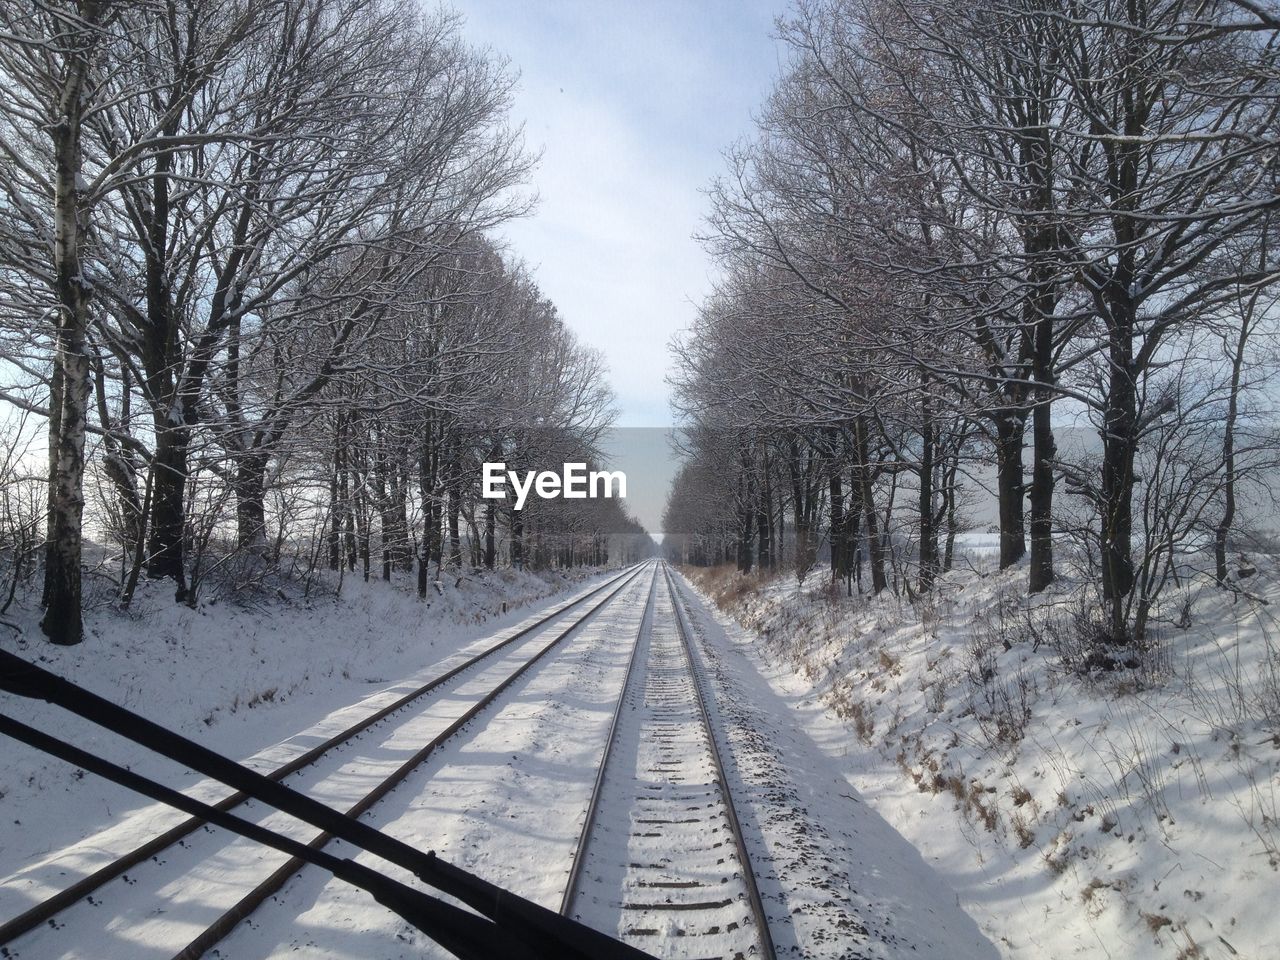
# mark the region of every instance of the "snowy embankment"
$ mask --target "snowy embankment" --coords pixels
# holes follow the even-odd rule
[[[528,605],[601,576],[600,570],[524,572],[501,570],[448,578],[419,601],[408,582],[394,585],[348,578],[336,599],[332,590],[306,598],[284,591],[204,603],[195,608],[173,603],[171,585],[143,584],[128,614],[104,606],[87,618],[87,640],[76,647],[60,648],[43,641],[34,607],[9,612],[23,633],[6,630],[0,645],[233,758],[271,761],[270,747],[340,711],[369,699],[479,639],[529,617]],[[8,739],[0,738],[0,878],[121,820],[151,802]],[[200,779],[65,713],[58,715],[59,727],[49,727],[49,708],[5,696],[3,711],[182,788]]]
[[[761,582],[729,571],[689,571],[692,580],[738,623],[728,625],[749,648],[773,690],[792,704],[799,722],[858,793],[920,850],[995,944],[1009,957],[1274,957],[1280,934],[1275,898],[1280,874],[1280,560],[1262,558],[1247,587],[1271,603],[1225,594],[1207,582],[1190,583],[1170,601],[1157,648],[1130,667],[1086,674],[1078,667],[1084,588],[1065,583],[1029,604],[1022,591],[1026,572],[966,570],[945,576],[927,607],[888,597],[872,601],[831,595],[820,572],[799,587],[791,576]]]

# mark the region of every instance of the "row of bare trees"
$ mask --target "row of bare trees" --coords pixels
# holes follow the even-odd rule
[[[805,572],[823,546],[839,578],[868,571],[871,589],[926,591],[953,560],[955,541],[984,485],[994,488],[1001,567],[1025,561],[1031,593],[1054,582],[1067,541],[1098,582],[1111,641],[1141,641],[1160,591],[1197,552],[1210,557],[1219,582],[1229,582],[1228,552],[1243,524],[1240,503],[1266,499],[1276,446],[1271,412],[1277,259],[1280,7],[1232,0],[801,0],[779,28],[788,66],[760,114],[756,137],[729,152],[727,173],[714,184],[707,242],[722,266],[722,280],[690,334],[677,343],[676,403],[688,429],[690,464],[670,503],[667,529],[686,532],[678,547],[706,561],[776,564],[784,532],[794,538],[792,560]],[[1060,446],[1064,426],[1081,425],[1098,440]]]
[[[587,460],[610,412],[598,359],[576,343],[527,275],[485,240],[486,230],[528,209],[522,186],[533,162],[507,116],[513,79],[502,59],[464,44],[454,14],[425,12],[409,0],[1,0],[0,13],[0,325],[7,406],[48,420],[43,630],[58,644],[81,639],[84,531],[107,528],[122,549],[121,600],[127,603],[141,574],[173,581],[178,599],[194,602],[204,549],[228,525],[240,549],[270,559],[306,525],[368,553],[377,527],[386,573],[415,556],[423,565],[458,558],[458,516],[475,525],[466,465],[478,450],[518,450],[529,458],[545,433]],[[101,509],[86,514],[86,490],[100,489]]]

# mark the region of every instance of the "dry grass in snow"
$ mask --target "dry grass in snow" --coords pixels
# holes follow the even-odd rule
[[[696,584],[746,630],[773,685],[791,694],[804,722],[857,789],[936,866],[987,934],[1011,957],[1274,957],[1280,935],[1274,892],[1280,888],[1280,559],[1256,558],[1249,596],[1222,592],[1209,580],[1193,580],[1171,595],[1152,643],[1142,651],[1100,649],[1090,641],[1094,613],[1086,587],[1067,582],[1032,600],[1024,596],[1025,571],[994,572],[979,556],[971,569],[947,575],[927,602],[846,597],[815,574],[799,587],[793,577],[742,577],[731,569],[688,571]]]

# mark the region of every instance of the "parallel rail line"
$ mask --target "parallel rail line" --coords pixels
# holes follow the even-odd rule
[[[420,767],[446,742],[492,704],[513,684],[556,648],[580,626],[641,575],[642,569],[636,571],[620,583],[598,603],[557,634],[532,657],[526,661],[422,747],[355,804],[344,812],[347,817],[358,818],[370,810]],[[291,858],[210,924],[182,950],[174,956],[174,960],[197,960],[228,935],[248,916],[283,887],[293,875],[307,865],[299,855]],[[306,844],[314,850],[322,850],[334,838],[332,833],[320,832]],[[620,577],[609,582],[617,583]]]
[[[596,824],[599,806],[599,798],[617,733],[626,698],[639,657],[644,632],[652,610],[657,584],[657,577],[655,573],[628,663],[605,741],[605,747],[593,785],[586,815],[575,848],[575,852],[559,911],[563,915],[567,915],[578,892],[584,860],[583,854]]]
[[[313,764],[325,755],[356,738],[395,713],[414,705],[452,680],[578,606],[605,594],[563,629],[551,641],[419,751],[348,812],[357,817],[380,800],[427,759],[433,751],[474,718],[526,672],[642,574],[643,564],[619,574],[579,597],[562,604],[522,628],[341,731],[292,760],[262,775],[277,783]],[[182,841],[206,823],[201,817],[190,817],[24,911],[0,925],[0,946],[39,927],[132,868]],[[295,857],[217,920],[177,957],[196,957],[226,935],[235,924],[282,885],[303,863]],[[250,798],[239,790],[210,806],[222,813],[237,808]],[[325,845],[331,837],[322,833],[310,842],[316,850]]]
[[[281,782],[401,710],[416,704],[460,675],[578,607],[587,607],[552,630],[554,635],[487,692],[440,730],[344,813],[357,819],[374,807],[579,628],[649,571],[651,579],[577,840],[559,912],[568,917],[583,894],[592,842],[602,828],[619,826],[602,820],[602,808],[629,803],[629,844],[637,837],[671,841],[683,831],[694,831],[700,842],[650,863],[617,864],[632,872],[631,895],[611,905],[638,919],[622,932],[635,948],[664,929],[688,937],[679,941],[682,955],[731,941],[736,955],[776,960],[775,949],[707,701],[707,682],[699,666],[680,593],[671,572],[662,564],[640,565],[563,604],[267,774],[269,781]],[[136,865],[179,843],[207,822],[194,815],[0,926],[0,945],[31,931]],[[289,882],[309,860],[300,840],[295,854],[223,912],[175,955],[174,960],[194,960],[204,955]],[[627,702],[639,683],[651,712],[648,746],[657,750],[648,770],[655,782],[625,787],[622,802],[603,803],[607,783],[617,765],[615,746],[624,734],[640,738],[646,727],[625,731]],[[233,810],[250,798],[238,791],[211,806],[221,812]],[[323,829],[304,844],[320,854],[335,836]],[[671,607],[671,622],[656,602],[663,584]],[[732,861],[724,840],[715,837],[724,829],[731,839]],[[684,784],[691,760],[697,773],[695,782]],[[678,751],[696,741],[695,753],[683,755]],[[754,937],[747,946],[742,927],[749,927]]]
[[[737,853],[742,867],[752,913],[761,942],[762,956],[768,960],[776,960],[776,950],[754,872],[746,846],[744,834],[737,814],[703,690],[703,680],[698,669],[691,636],[685,625],[683,608],[678,589],[664,563],[664,572],[671,595],[679,633],[682,639],[713,761],[725,804]]]
[[[672,607],[683,670],[673,671],[673,654],[669,648],[654,654],[651,641],[640,687],[656,703],[655,718],[667,707],[687,707],[689,688],[712,772],[718,803],[701,803],[702,798],[680,787],[683,779],[659,761],[650,771],[663,783],[642,785],[645,793],[632,798],[630,838],[660,837],[664,828],[692,827],[713,834],[718,830],[708,809],[717,807],[730,834],[743,888],[738,895],[726,896],[729,877],[712,882],[711,875],[721,873],[726,860],[716,852],[720,842],[709,844],[714,863],[667,862],[619,864],[641,876],[635,886],[668,898],[660,902],[620,902],[621,911],[649,917],[653,927],[628,929],[630,942],[640,947],[642,938],[660,933],[659,923],[675,929],[688,940],[682,941],[687,949],[694,949],[700,933],[689,926],[699,910],[706,916],[732,906],[743,894],[749,909],[748,919],[756,934],[756,956],[766,960],[776,960],[776,951],[704,693],[704,684],[673,578],[664,563],[662,571]],[[636,681],[648,607],[617,703],[559,910],[568,917],[584,893],[589,849],[599,826],[606,781],[628,695]],[[674,711],[669,722],[654,721],[657,738],[676,736]],[[700,932],[708,936],[732,933],[738,922],[731,921]],[[682,900],[672,894],[701,890],[716,899]],[[648,603],[656,611],[653,590]]]

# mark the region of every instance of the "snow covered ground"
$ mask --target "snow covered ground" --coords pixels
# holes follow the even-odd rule
[[[572,632],[545,662],[524,676],[493,706],[416,771],[365,818],[379,829],[546,905],[557,906],[575,838],[568,825],[586,805],[618,684],[639,624],[648,577],[631,580],[617,599]],[[314,869],[297,877],[209,955],[222,958],[307,956],[401,960],[449,956],[417,931],[359,891]],[[544,647],[564,623],[537,633],[479,671],[384,739],[375,754],[363,746],[351,766],[367,779],[386,774],[389,762],[403,759],[467,705],[476,701],[536,649]],[[363,852],[355,859],[413,885],[412,875]],[[333,785],[334,792],[361,795],[368,787],[353,790],[349,775]]]
[[[1259,557],[1248,587],[1271,604],[1197,583],[1169,599],[1158,652],[1136,668],[1083,677],[1064,663],[1080,591],[1067,582],[1029,606],[1021,594],[1021,571],[997,573],[980,552],[945,579],[929,607],[830,596],[820,585],[692,572],[696,582],[738,619],[717,610],[676,577],[718,740],[779,956],[825,958],[909,956],[993,960],[997,957],[1272,958],[1280,933],[1272,896],[1277,884],[1280,782],[1280,560]],[[19,638],[4,645],[258,767],[274,766],[600,582],[504,573],[441,585],[428,607],[395,587],[348,582],[341,601],[222,603],[191,610],[146,593],[135,615],[100,614],[85,646],[62,650]],[[664,593],[648,619],[649,567],[369,814],[372,823],[550,907],[557,908],[632,647],[675,611]],[[0,919],[182,817],[7,741],[0,745]],[[200,834],[152,868],[17,946],[17,957],[163,958],[246,891],[244,877],[264,871],[261,848]],[[207,956],[211,957],[413,958],[442,955],[417,932],[351,888],[309,869]],[[341,809],[577,617],[565,614],[457,680],[420,710],[370,732],[356,749],[298,775],[295,784]],[[3,708],[209,798],[225,791],[33,704],[7,700]],[[621,713],[623,755],[642,750],[638,702]],[[253,817],[304,838],[311,832],[260,809]],[[599,824],[598,857],[622,823]],[[670,873],[698,867],[672,846]]]
[[[129,615],[103,607],[89,619],[87,641],[72,648],[55,647],[42,640],[35,609],[18,610],[21,636],[5,630],[0,645],[236,759],[255,757],[265,766],[281,763],[278,743],[331,717],[337,711],[389,696],[401,683],[496,631],[526,619],[534,602],[579,586],[578,577],[599,578],[599,571],[530,573],[502,570],[444,582],[422,602],[410,593],[411,586],[347,579],[340,594],[283,600],[273,594],[239,602],[224,600],[193,609],[173,603],[171,587],[142,584]],[[5,738],[0,738],[0,878],[150,806],[149,801]],[[66,713],[57,713],[56,730],[90,749],[108,749],[147,775],[173,768]],[[4,711],[27,723],[51,715],[45,706],[5,697]],[[13,913],[0,890],[0,916]],[[198,778],[182,772],[189,784]]]
[[[685,597],[699,657],[717,692],[711,710],[748,840],[748,846],[780,956],[815,958],[894,958],[907,956],[943,960],[995,960],[998,952],[959,905],[953,891],[898,832],[851,787],[838,765],[833,765],[822,741],[800,725],[789,698],[776,691],[755,658],[751,636],[718,620],[712,608],[686,589]]]
[[[526,673],[367,815],[388,832],[553,908],[558,907],[632,646],[674,609],[665,598],[644,615],[655,569],[648,566],[608,604],[567,634],[578,613],[565,613],[457,679],[415,709],[390,717],[347,750],[295,776],[293,784],[342,809],[547,642],[563,632],[551,655]],[[458,624],[500,608],[502,596],[532,597],[560,584],[521,576],[474,584],[470,596],[438,597],[448,616],[423,618],[421,607],[394,591],[371,585],[311,612],[272,605],[253,611],[149,610],[184,637],[179,647],[159,631],[99,627],[100,660],[111,668],[95,672],[87,649],[57,652],[55,667],[108,694],[131,691],[131,704],[259,767],[274,766],[451,665],[545,609],[555,610],[593,584],[481,626]],[[830,761],[826,744],[798,726],[791,698],[766,682],[742,637],[719,626],[712,610],[685,586],[679,592],[710,701],[710,711],[780,957],[920,957],[994,960],[998,952],[940,877],[909,842],[864,802]],[[60,916],[58,922],[10,945],[12,957],[136,958],[169,956],[279,862],[275,855],[207,829]],[[122,794],[5,744],[11,792],[4,800],[4,873],[0,874],[0,917],[6,918],[182,816]],[[443,954],[416,931],[354,889],[310,868],[293,878],[207,957],[418,958]],[[657,854],[675,876],[704,867],[674,844]],[[246,814],[302,839],[312,832],[252,803]],[[674,950],[675,927],[641,945],[664,957]],[[41,706],[6,703],[5,709],[50,726]],[[135,758],[137,769],[175,780],[163,762]],[[256,645],[258,665],[230,666],[248,643]],[[187,789],[214,797],[225,791],[189,776]],[[279,694],[246,703],[264,682],[279,686]],[[357,858],[408,881],[408,875],[361,853]],[[626,727],[643,712],[627,709],[619,743],[637,732]],[[626,824],[598,824],[602,834]]]
[[[762,681],[736,704],[782,703],[801,736],[818,745],[838,792],[814,791],[828,808],[822,823],[848,821],[849,811],[868,803],[898,832],[880,831],[883,844],[912,843],[1006,957],[1272,958],[1280,945],[1280,917],[1275,908],[1280,858],[1280,561],[1254,557],[1258,572],[1246,581],[1269,605],[1196,581],[1171,597],[1159,628],[1160,648],[1139,667],[1085,678],[1063,664],[1082,590],[1066,582],[1028,606],[1022,594],[1024,570],[995,573],[988,558],[978,554],[942,581],[933,604],[915,608],[891,597],[873,601],[832,597],[814,575],[802,589],[791,576],[762,583],[722,571],[692,575],[728,612],[707,625]],[[783,740],[759,745],[786,758],[790,770],[814,767]],[[886,891],[884,871],[873,869],[864,890]]]

